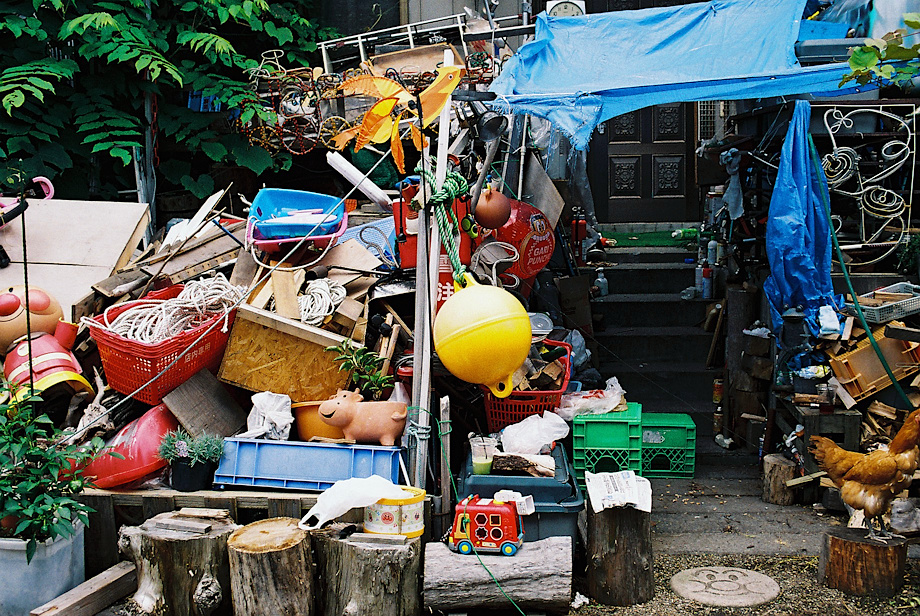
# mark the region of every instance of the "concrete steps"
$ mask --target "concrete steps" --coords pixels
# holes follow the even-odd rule
[[[716,301],[699,299],[681,300],[679,292],[663,293],[629,293],[621,285],[614,291],[614,284],[611,280],[611,295],[592,300],[592,311],[600,317],[600,321],[604,328],[620,327],[668,325],[673,326],[697,326],[705,320],[709,305]],[[609,275],[617,280],[615,272]]]

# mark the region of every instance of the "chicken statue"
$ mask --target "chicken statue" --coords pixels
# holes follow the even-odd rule
[[[889,512],[892,500],[902,491],[909,487],[920,456],[918,445],[920,438],[920,408],[909,414],[903,425],[886,450],[881,449],[865,454],[844,450],[828,438],[812,435],[810,450],[820,467],[840,489],[842,500],[853,509],[863,509],[865,519],[864,523],[869,530],[868,538],[883,541],[893,536],[886,527],[882,516]],[[873,520],[877,521],[878,527],[876,532]]]

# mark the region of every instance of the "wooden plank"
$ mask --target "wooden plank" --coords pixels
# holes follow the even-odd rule
[[[275,270],[271,274],[273,295],[275,300],[275,312],[280,316],[295,320],[300,320],[300,310],[298,305],[296,284],[295,283],[294,272],[288,271]]]
[[[114,299],[141,287],[151,278],[148,274],[139,269],[130,269],[115,274],[92,285],[92,289],[109,299]]]
[[[137,225],[134,231],[127,241],[123,251],[115,265],[114,270],[118,270],[125,267],[132,259],[135,251],[147,235],[148,228],[150,223],[149,208],[142,219],[138,221]]]
[[[912,328],[901,325],[888,324],[885,328],[884,335],[889,338],[914,342],[920,342],[920,329]]]
[[[217,507],[229,509],[233,518],[233,507],[225,507],[221,503],[232,502],[237,509],[267,509],[267,497],[284,498],[300,502],[302,509],[307,510],[316,503],[318,494],[294,493],[275,493],[268,491],[226,490],[205,490],[194,492],[183,492],[170,489],[157,490],[153,492],[149,490],[123,490],[113,491],[87,487],[80,496],[81,503],[84,499],[96,497],[92,502],[104,507],[107,500],[108,506],[143,507],[143,503],[153,495],[166,496],[173,500],[174,508],[191,507]],[[115,534],[117,539],[117,528]]]
[[[224,519],[230,517],[229,510],[225,508],[191,507],[183,507],[175,512],[176,516],[200,519]]]
[[[265,276],[252,292],[249,297],[247,303],[251,306],[258,309],[265,309],[268,305],[273,295],[273,287],[271,277],[265,275],[266,269],[263,267],[258,276]]]
[[[327,277],[345,285],[361,277],[363,274],[344,270],[335,269],[335,265],[359,270],[372,271],[379,267],[383,263],[372,252],[367,249],[356,239],[352,239],[332,247],[319,264],[330,269]]]
[[[131,593],[137,589],[137,578],[135,565],[131,562],[123,561],[95,576],[49,602],[32,610],[29,616],[92,616]]]
[[[238,257],[230,276],[229,281],[231,285],[249,287],[252,283],[259,268],[259,266],[249,251],[241,251]]]
[[[268,497],[267,502],[267,509],[269,517],[284,517],[301,518],[301,512],[300,503],[292,499]]]
[[[231,436],[246,424],[247,412],[236,402],[223,385],[210,371],[203,369],[194,375],[163,398],[163,402],[188,432],[196,437],[207,433],[223,437]]]
[[[212,508],[224,510],[228,512],[230,517],[234,520],[238,520],[238,514],[237,499],[227,496],[205,496],[203,499],[204,508]]]
[[[151,525],[156,528],[196,534],[205,534],[210,532],[213,527],[210,523],[191,520],[165,519],[154,521]]]
[[[334,360],[336,353],[324,349],[340,344],[346,338],[268,312],[243,305],[239,308],[224,355],[218,377],[223,381],[253,391],[270,391],[286,394],[295,402],[326,399],[346,384],[347,373],[338,370],[338,365]]]
[[[824,471],[819,471],[811,474],[789,480],[784,483],[788,487],[792,487],[803,484],[808,483],[816,479],[826,476],[828,474]]]
[[[84,551],[85,572],[87,576],[94,576],[106,570],[116,564],[119,560],[119,554],[117,545],[118,537],[118,528],[115,522],[113,500],[98,490],[88,490],[76,497],[81,502],[94,510],[88,514],[88,522],[85,532],[85,544],[92,547]]]

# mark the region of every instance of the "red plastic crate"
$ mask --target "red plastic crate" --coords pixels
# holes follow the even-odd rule
[[[570,368],[572,347],[567,343],[550,340],[544,340],[544,344],[548,346],[563,346],[567,352],[560,360],[563,368],[563,381],[560,389],[556,391],[515,391],[505,398],[496,398],[488,388],[483,387],[485,394],[485,407],[489,433],[497,432],[507,426],[521,421],[530,415],[541,414],[545,411],[553,411],[560,406],[562,394],[566,391],[570,376]]]
[[[162,371],[184,351],[189,348],[214,322],[225,318],[221,315],[209,319],[193,329],[158,343],[144,343],[127,339],[102,328],[90,327],[90,334],[97,344],[103,369],[110,387],[128,396]],[[204,367],[215,373],[220,364],[236,311],[229,312],[225,333],[223,325],[216,326],[197,343],[196,348],[190,351],[153,382],[134,395],[136,399],[151,405],[159,404],[165,395],[183,383]],[[110,321],[129,308],[143,303],[148,299],[169,299],[177,297],[184,285],[174,285],[166,289],[149,293],[145,298],[117,306],[109,310]],[[103,324],[103,314],[93,318],[96,322]]]

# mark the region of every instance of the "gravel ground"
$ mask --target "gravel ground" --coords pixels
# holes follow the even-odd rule
[[[656,597],[644,604],[627,607],[614,607],[592,604],[570,611],[570,616],[755,616],[897,616],[920,615],[920,561],[909,559],[905,583],[900,593],[891,599],[873,599],[853,597],[821,585],[817,580],[818,557],[723,555],[684,555],[662,554],[655,557]],[[780,585],[780,594],[775,600],[759,606],[742,608],[722,608],[708,606],[681,598],[670,589],[670,578],[679,571],[700,566],[732,566],[756,571],[774,579]],[[586,595],[582,580],[576,580],[576,589]]]

